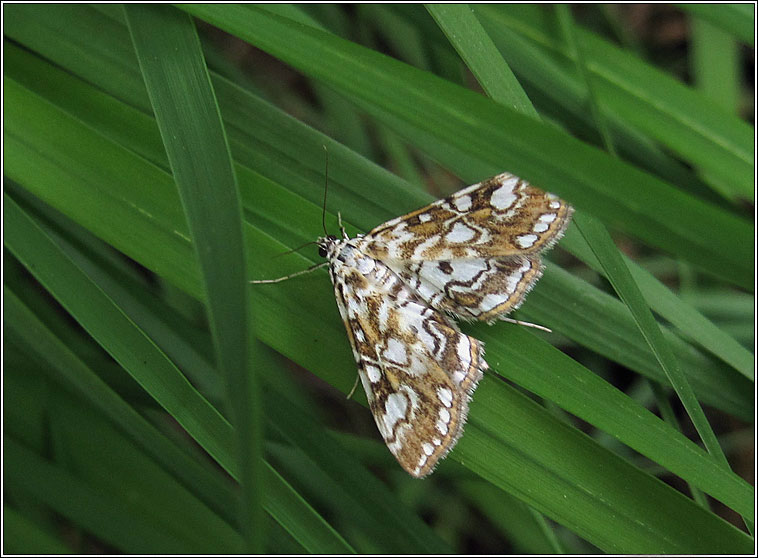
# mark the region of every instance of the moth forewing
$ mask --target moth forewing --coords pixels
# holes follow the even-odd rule
[[[440,261],[457,259],[503,257],[537,253],[553,245],[562,235],[570,220],[572,208],[554,195],[547,193],[508,173],[504,173],[462,190],[446,198],[374,228],[364,238],[373,241],[368,244],[368,253],[384,261]]]
[[[468,410],[468,400],[487,365],[483,358],[483,344],[459,331],[445,315],[424,303],[386,264],[363,253],[364,238],[340,241],[331,238],[327,250],[337,303],[358,365],[359,375],[377,426],[390,450],[407,472],[419,478],[430,473],[438,461],[454,446],[462,431]]]

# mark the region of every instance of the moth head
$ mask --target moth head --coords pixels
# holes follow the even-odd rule
[[[333,235],[328,235],[328,236],[320,238],[317,243],[319,248],[318,252],[321,257],[327,257],[329,251],[329,247],[333,245],[338,239]]]

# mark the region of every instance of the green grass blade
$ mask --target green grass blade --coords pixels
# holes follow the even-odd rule
[[[5,197],[6,245],[25,265],[32,267],[38,279],[84,327],[160,403],[164,406],[198,443],[232,475],[236,474],[232,431],[229,425],[187,382],[158,349],[135,328],[133,323],[117,308],[113,307],[101,290],[96,286],[55,247],[11,199]],[[344,542],[288,484],[280,482],[278,474],[268,465],[264,484],[267,488],[266,507],[301,544],[313,552],[324,552],[347,548]],[[83,292],[89,293],[85,299],[80,296]],[[320,546],[311,547],[314,542]]]
[[[308,552],[318,554],[352,554],[356,552],[349,543],[327,523],[273,467],[267,466],[265,482],[266,490],[266,508],[273,517],[282,519],[280,523],[298,543],[302,545]]]
[[[240,511],[240,520],[251,552],[260,553],[264,547],[262,432],[262,400],[259,394],[256,348],[251,325],[245,270],[246,253],[241,225],[242,217],[238,190],[224,130],[194,25],[189,17],[171,7],[126,5],[125,9],[130,30],[145,81],[183,205],[203,275],[209,320],[219,367],[227,379],[227,395],[236,431],[239,463],[238,471],[243,495]]]
[[[739,114],[740,88],[739,55],[737,43],[730,34],[722,30],[705,20],[696,17],[691,19],[692,41],[691,69],[696,86],[707,97],[720,106],[723,110],[732,114]],[[714,188],[718,188],[725,197],[729,197],[732,193],[729,186],[717,175],[711,173],[707,178]],[[705,173],[709,172],[706,168]]]
[[[729,464],[691,387],[682,373],[672,351],[666,342],[647,304],[606,229],[600,222],[590,216],[578,213],[574,218],[579,229],[592,248],[613,287],[632,313],[642,334],[660,363],[691,419],[710,454],[729,470]],[[589,93],[589,99],[597,126],[601,131],[606,149],[615,156],[616,152],[607,130],[603,113],[597,102],[595,89],[589,79],[581,46],[577,43],[573,18],[568,6],[563,5],[555,7],[566,38]],[[669,419],[672,414],[660,388],[653,387],[661,415],[676,429],[677,423]],[[704,497],[697,488],[690,485],[695,500],[702,506],[707,505]],[[752,519],[747,519],[748,528],[752,530]]]
[[[6,486],[26,491],[62,515],[126,553],[163,553],[192,552],[192,545],[161,529],[127,507],[125,503],[100,494],[61,468],[43,459],[9,436],[4,441],[4,457],[6,469]]]
[[[751,381],[754,381],[754,356],[732,336],[707,318],[689,303],[685,301],[638,264],[622,254],[625,263],[649,305],[653,310],[703,347],[739,372]],[[603,268],[594,256],[588,244],[578,235],[570,232],[562,242],[562,246],[598,272],[604,273]]]
[[[695,18],[691,21],[693,37],[692,70],[697,86],[705,95],[713,100],[726,111],[733,113],[738,113],[739,101],[739,62],[737,44],[729,34],[699,18]]]
[[[496,47],[469,6],[457,4],[427,4],[426,8],[444,32],[468,67],[476,77],[488,96],[524,114],[537,116],[536,111],[508,66],[502,62],[502,58]],[[500,71],[489,71],[495,63]]]
[[[610,237],[608,233],[600,223],[585,215],[580,214],[574,217],[577,225],[605,270],[609,280],[620,297],[630,310],[642,333],[667,375],[672,386],[677,393],[700,436],[709,452],[718,463],[728,469],[729,465],[697,399],[662,335],[660,329]]]
[[[741,4],[677,4],[680,8],[721,28],[735,37],[751,46],[755,45],[754,23],[755,6],[749,3]]]
[[[565,4],[560,4],[554,7],[560,25],[565,45],[570,57],[575,59],[578,72],[583,86],[587,89],[588,95],[587,103],[595,126],[601,134],[603,148],[612,156],[619,157],[610,133],[607,118],[598,101],[596,89],[593,85],[587,68],[583,46],[576,38],[576,27],[569,6]]]
[[[224,418],[197,393],[181,374],[168,360],[99,289],[95,287],[84,273],[71,263],[15,203],[5,195],[6,245],[25,266],[34,270],[37,278],[106,350],[152,395],[175,417],[222,466],[231,471],[232,432]],[[83,292],[90,293],[85,299],[79,295]]]
[[[96,407],[117,425],[154,459],[168,470],[188,488],[195,490],[202,500],[228,520],[232,520],[234,506],[229,506],[234,500],[233,493],[216,476],[193,460],[166,439],[107,385],[58,339],[23,303],[7,286],[4,291],[5,303],[5,318],[29,348],[33,348],[40,359],[44,360],[53,379],[63,383],[77,391],[89,404]]]

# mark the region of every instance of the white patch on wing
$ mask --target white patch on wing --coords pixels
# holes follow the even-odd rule
[[[552,223],[557,217],[558,216],[554,213],[546,213],[548,214],[544,214],[539,217],[539,221],[543,222],[544,223]]]
[[[356,259],[356,268],[362,275],[366,275],[372,272],[375,268],[376,262],[373,258],[365,257],[361,257]]]
[[[498,293],[492,294],[492,293],[487,295],[482,299],[481,306],[482,310],[486,312],[506,302],[510,297],[506,294],[502,294]]]
[[[454,243],[464,243],[469,241],[475,237],[476,233],[473,229],[460,222],[456,222],[453,227],[452,230],[445,235],[445,239],[449,242]]]
[[[461,334],[457,347],[457,355],[460,360],[461,368],[468,368],[471,363],[471,344],[468,336]]]
[[[448,264],[450,273],[445,273],[440,266],[442,262],[424,262],[418,272],[418,276],[425,282],[429,283],[435,287],[433,291],[430,292],[430,296],[435,292],[442,289],[451,281],[464,282],[468,282],[472,280],[483,271],[487,269],[487,262],[481,258],[467,260],[452,260],[443,263]]]
[[[490,199],[490,202],[493,207],[498,210],[504,210],[510,207],[516,201],[517,197],[513,192],[513,188],[519,180],[515,177],[505,181],[502,186],[493,192]]]
[[[395,363],[403,365],[408,364],[407,346],[400,340],[393,338],[389,338],[387,342],[387,346],[383,354],[383,357]]]
[[[376,383],[381,379],[382,375],[380,370],[377,366],[371,365],[366,365],[365,369],[369,380],[372,383]]]
[[[525,235],[521,235],[517,237],[516,241],[519,246],[523,248],[527,248],[532,246],[537,240],[537,235],[531,234],[527,234]]]
[[[523,277],[523,272],[521,273],[514,273],[506,277],[506,290],[509,295],[514,293],[516,290]],[[506,294],[505,299],[509,298]],[[484,306],[484,304],[481,305]]]
[[[449,408],[452,407],[452,399],[453,395],[452,391],[448,388],[444,388],[440,387],[442,388],[438,388],[437,393],[438,397],[444,406]]]
[[[378,321],[379,329],[386,330],[387,326],[388,319],[389,313],[389,306],[390,306],[388,301],[384,301],[380,306],[378,316]]]
[[[467,211],[471,208],[472,202],[472,198],[468,195],[459,195],[461,196],[454,197],[452,201],[455,206],[458,210],[463,212]]]
[[[436,424],[436,428],[443,436],[448,434],[448,428],[447,423],[443,422],[442,420],[438,420]]]
[[[347,302],[347,306],[348,316],[355,317],[360,314],[362,310],[362,306],[357,298],[353,297],[347,297],[346,304]]]
[[[385,404],[385,412],[383,419],[386,427],[389,432],[392,432],[396,423],[400,420],[406,417],[408,401],[404,395],[397,393],[390,393],[387,398]]]

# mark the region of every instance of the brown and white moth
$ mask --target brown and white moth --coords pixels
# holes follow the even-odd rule
[[[337,301],[374,419],[391,453],[408,473],[417,478],[427,476],[455,445],[465,425],[470,397],[488,366],[485,361],[483,343],[461,332],[449,316],[494,322],[518,307],[542,273],[540,253],[554,244],[564,233],[573,211],[569,204],[506,172],[466,188],[449,197],[382,224],[366,234],[350,239],[342,229],[342,238],[327,236],[318,239],[319,253],[326,258]]]

